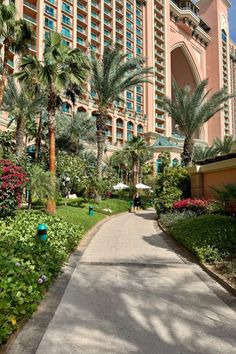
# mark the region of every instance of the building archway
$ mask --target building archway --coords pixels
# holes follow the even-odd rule
[[[179,87],[189,86],[193,91],[201,81],[201,77],[199,72],[198,67],[187,46],[183,43],[179,43],[174,46],[171,52],[171,72],[172,84],[175,83]],[[180,133],[174,121],[172,119],[172,133],[176,134]],[[201,134],[197,131],[195,138],[199,139]]]

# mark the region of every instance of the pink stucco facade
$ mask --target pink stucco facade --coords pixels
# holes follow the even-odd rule
[[[130,56],[142,55],[147,58],[147,65],[155,67],[155,77],[152,84],[145,84],[124,93],[124,97],[127,103],[115,105],[110,111],[110,116],[107,122],[107,141],[109,149],[113,151],[121,146],[134,135],[142,135],[151,136],[148,140],[150,144],[156,143],[155,153],[157,157],[163,146],[155,142],[162,137],[166,137],[165,148],[173,151],[173,156],[181,154],[182,141],[171,118],[161,109],[161,102],[164,95],[171,96],[171,89],[173,80],[180,86],[189,85],[194,89],[202,79],[209,78],[209,88],[213,92],[225,86],[229,92],[234,91],[236,86],[235,69],[236,48],[229,38],[228,11],[231,3],[227,0],[201,0],[197,2],[178,0],[149,0],[145,1],[123,0],[82,0],[78,1],[66,0],[16,0],[15,3],[20,15],[30,22],[34,26],[37,36],[35,46],[31,46],[31,52],[42,58],[44,37],[47,32],[55,30],[61,33],[65,44],[73,47],[77,47],[84,51],[94,50],[101,55],[105,45],[110,41],[120,43],[122,50]],[[229,102],[220,113],[216,114],[196,135],[197,143],[211,144],[215,137],[222,137],[226,135],[235,134],[236,108],[236,102]],[[97,109],[90,94],[77,102],[74,108],[68,101],[64,107],[69,117],[72,109],[85,111],[91,114]]]

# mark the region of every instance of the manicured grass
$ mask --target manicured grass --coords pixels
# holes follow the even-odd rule
[[[89,216],[88,213],[88,209],[87,207],[81,208],[77,207],[65,206],[61,206],[57,208],[57,216],[61,217],[64,220],[68,222],[77,225],[81,225],[83,228],[85,233],[86,232],[91,228],[98,222],[107,216],[105,214],[95,213],[95,215],[93,216]]]
[[[123,212],[128,211],[129,204],[127,201],[115,199],[110,199],[95,203],[95,202],[88,204],[83,204],[79,207],[69,206],[61,206],[57,208],[57,215],[66,221],[72,223],[76,225],[81,225],[86,233],[90,229],[98,222],[105,218],[107,214],[108,215],[112,215]],[[88,209],[89,205],[94,206],[94,216],[89,216]],[[113,212],[106,211],[103,209],[109,209]]]
[[[174,226],[169,229],[170,233],[175,239],[181,243],[200,259],[202,261],[211,263],[216,262],[220,262],[224,260],[235,259],[236,255],[236,218],[219,215],[206,215],[178,221]]]

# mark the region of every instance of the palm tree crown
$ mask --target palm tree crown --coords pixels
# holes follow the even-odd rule
[[[182,156],[184,164],[187,165],[191,163],[193,154],[193,139],[194,133],[216,113],[222,109],[224,103],[234,96],[228,94],[224,88],[216,92],[209,98],[207,98],[209,91],[206,92],[206,88],[208,84],[208,80],[204,79],[193,92],[189,86],[187,86],[180,88],[174,84],[173,89],[174,94],[172,100],[166,97],[164,98],[163,105],[164,108],[170,115],[178,125],[180,130],[183,134],[185,136],[184,149]]]
[[[0,60],[1,66],[0,94],[0,104],[2,104],[4,90],[5,88],[7,68],[7,60],[8,62],[10,52],[14,52],[18,54],[26,54],[29,49],[28,45],[32,43],[35,37],[33,29],[31,25],[26,20],[18,18],[15,6],[11,3],[6,5],[1,2],[0,7],[0,36],[3,41],[3,52]]]
[[[102,162],[105,140],[106,121],[108,109],[117,101],[123,101],[122,95],[124,91],[140,84],[150,82],[150,79],[153,75],[153,69],[145,66],[145,61],[143,58],[139,57],[128,60],[128,55],[120,53],[120,47],[116,44],[114,47],[106,46],[103,55],[101,59],[97,59],[96,54],[92,51],[90,60],[91,70],[91,88],[96,94],[94,98],[96,105],[97,103],[98,111],[96,115],[97,137],[97,146],[98,150],[97,161],[98,177],[101,178],[102,170]]]

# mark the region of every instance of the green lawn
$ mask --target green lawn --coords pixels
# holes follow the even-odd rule
[[[107,214],[108,215],[112,215],[123,212],[128,211],[129,204],[127,201],[115,199],[108,199],[97,203],[83,204],[79,207],[69,206],[61,206],[57,208],[57,215],[66,221],[72,223],[76,225],[81,225],[84,229],[86,233],[90,228],[91,228],[98,222],[105,218]],[[95,211],[93,216],[89,216],[88,209],[89,205],[93,206]],[[109,209],[113,212],[105,211],[102,209]]]

